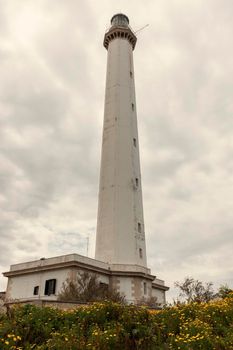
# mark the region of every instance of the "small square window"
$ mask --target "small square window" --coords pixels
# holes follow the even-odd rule
[[[56,279],[49,279],[51,280],[47,280],[46,279],[45,288],[44,294],[49,296],[50,295],[55,294],[56,286]]]
[[[99,284],[100,288],[103,292],[107,292],[109,288],[109,285],[106,283],[100,282]]]
[[[137,145],[136,138],[133,138],[133,143],[135,148]]]
[[[141,233],[141,223],[138,223],[138,232]]]
[[[33,291],[33,295],[38,295],[39,293],[39,286],[35,286]]]

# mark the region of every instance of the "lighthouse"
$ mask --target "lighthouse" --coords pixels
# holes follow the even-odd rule
[[[107,67],[103,130],[101,164],[99,190],[96,246],[96,259],[112,264],[135,264],[140,266],[147,267],[145,236],[142,195],[140,163],[135,90],[135,80],[133,60],[133,52],[135,48],[137,39],[129,25],[129,18],[123,14],[115,14],[111,20],[111,26],[104,36],[104,46],[107,50]]]
[[[55,257],[47,258],[11,265],[9,271],[3,273],[8,279],[6,294],[6,299],[18,303],[43,302],[43,306],[54,301],[58,302],[59,291],[67,280],[75,283],[82,272],[97,276],[100,284],[107,288],[117,291],[129,303],[140,304],[143,300],[151,303],[152,299],[159,305],[164,305],[166,301],[165,294],[168,289],[163,280],[157,278],[147,266],[142,194],[136,107],[134,70],[133,63],[133,52],[135,48],[137,39],[129,24],[129,18],[123,14],[115,14],[111,20],[111,25],[104,37],[104,46],[107,50],[107,68],[101,160],[98,207],[96,246],[95,259],[75,253]]]

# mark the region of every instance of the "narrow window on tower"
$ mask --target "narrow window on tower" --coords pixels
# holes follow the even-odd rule
[[[133,75],[132,71],[130,71],[130,72],[130,76],[132,79]]]
[[[133,143],[135,148],[137,145],[136,138],[133,138]]]
[[[144,291],[144,295],[148,294],[147,293],[147,285],[145,281],[143,284]]]
[[[141,233],[141,223],[138,223],[138,232]]]
[[[132,103],[131,105],[132,107],[133,112],[134,110],[134,103]]]
[[[142,248],[139,248],[139,256],[142,260],[143,257]]]
[[[139,182],[138,178],[135,178],[135,184],[137,188],[139,184]]]

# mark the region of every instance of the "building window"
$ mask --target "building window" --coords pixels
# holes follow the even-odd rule
[[[108,292],[109,288],[109,285],[107,283],[101,282],[99,284],[100,288],[102,291],[103,292]]]
[[[133,112],[134,110],[134,103],[132,103],[131,105],[132,107]]]
[[[35,286],[33,291],[33,295],[38,295],[39,293],[39,286]]]
[[[139,182],[138,178],[135,178],[135,183],[137,188],[139,184]]]
[[[132,71],[130,71],[130,72],[130,76],[132,79],[133,75]]]
[[[142,248],[139,248],[139,256],[142,260],[143,257]]]
[[[143,282],[144,295],[148,294],[147,293],[147,286],[146,282]]]
[[[137,145],[136,138],[133,138],[133,143],[135,148]]]
[[[138,232],[141,233],[141,223],[138,223]]]
[[[56,279],[49,279],[51,280],[46,280],[45,285],[45,290],[44,294],[49,296],[50,295],[55,294],[56,286]]]

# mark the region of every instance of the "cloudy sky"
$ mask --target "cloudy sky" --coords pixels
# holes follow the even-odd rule
[[[103,36],[112,15],[120,11],[128,15],[132,28],[136,30],[145,25],[150,25],[138,34],[138,41],[134,56],[145,220],[147,240],[148,264],[154,273],[171,287],[170,298],[174,296],[173,283],[187,276],[192,276],[203,281],[213,281],[216,287],[226,283],[233,288],[233,63],[233,0],[136,0],[132,1],[114,0],[89,1],[73,0],[0,0],[0,271],[7,271],[10,264],[40,258],[72,253],[87,254],[87,237],[89,237],[89,256],[94,256],[98,188],[104,96],[106,61],[106,50],[102,47]],[[7,280],[0,276],[0,290],[4,290]]]

